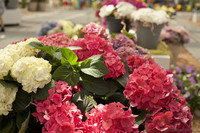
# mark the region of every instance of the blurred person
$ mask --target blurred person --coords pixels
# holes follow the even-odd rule
[[[3,32],[5,31],[4,24],[2,16],[3,15],[5,6],[4,5],[4,0],[0,0],[0,16],[1,30],[0,31]]]

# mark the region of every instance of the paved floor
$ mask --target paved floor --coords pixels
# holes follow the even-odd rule
[[[181,25],[187,29],[188,31],[189,29],[190,35],[190,41],[189,43],[184,45],[184,46],[188,51],[190,53],[200,62],[200,26],[194,24],[186,20],[187,19],[191,19],[192,17],[192,13],[183,12],[179,12],[181,13],[178,13],[175,19],[176,20],[172,20],[171,24],[176,25]]]
[[[53,9],[47,12],[39,13],[35,13],[26,15],[22,15],[22,22],[17,26],[6,26],[6,32],[2,33],[0,31],[0,48],[4,48],[4,47],[12,42],[13,42],[25,39],[23,38],[33,37],[37,37],[37,32],[38,32],[40,28],[42,23],[46,21],[55,21],[61,19],[69,20],[75,22],[75,23],[79,23],[85,25],[91,22],[97,21],[97,18],[95,18],[94,11],[96,9],[91,8],[87,8],[80,10],[79,9],[75,10],[69,10],[66,8],[56,8],[58,9]]]

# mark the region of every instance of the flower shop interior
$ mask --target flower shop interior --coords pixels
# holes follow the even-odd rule
[[[0,133],[200,133],[200,0],[0,0],[0,93]]]

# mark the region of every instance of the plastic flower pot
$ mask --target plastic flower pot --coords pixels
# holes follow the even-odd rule
[[[137,44],[145,48],[150,49],[156,49],[159,41],[161,29],[164,27],[164,24],[160,24],[160,25],[148,23],[138,22],[137,20],[136,24],[137,28],[136,32],[137,36]]]
[[[178,58],[179,52],[180,54],[181,44],[173,44],[169,43],[171,44],[167,44],[170,51],[171,51],[172,55],[171,65],[172,64],[176,64],[176,62]]]
[[[28,10],[31,11],[36,11],[37,9],[38,3],[36,2],[30,2],[28,6]]]
[[[47,3],[45,2],[39,2],[38,5],[38,10],[41,11],[45,11],[47,6]]]
[[[110,34],[115,33],[121,33],[122,28],[123,30],[124,25],[122,23],[122,19],[118,19],[113,17],[106,17],[106,21],[109,31]],[[131,26],[131,24],[130,20],[126,19],[125,21],[126,27],[126,29],[128,32]]]

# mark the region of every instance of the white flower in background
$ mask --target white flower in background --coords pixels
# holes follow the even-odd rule
[[[12,57],[10,56],[2,49],[1,51],[0,49],[0,79],[3,79],[3,77],[8,75],[9,71],[13,65],[14,62],[13,61]]]
[[[157,25],[169,22],[169,15],[166,15],[168,14],[164,11],[163,11],[159,10],[161,11],[151,9],[149,8],[143,8],[141,9],[140,9],[137,11],[133,13],[132,14],[132,18],[136,21],[146,22],[151,23],[156,23]]]
[[[111,15],[115,8],[113,5],[104,5],[100,10],[100,14],[99,12],[100,17],[103,17],[101,18]]]
[[[0,116],[3,115],[8,115],[9,111],[12,111],[12,104],[15,100],[16,94],[18,90],[18,88],[5,88],[1,83],[0,86]]]
[[[15,62],[21,58],[21,57],[34,56],[36,53],[36,49],[32,47],[31,47],[28,45],[30,42],[37,41],[39,42],[37,38],[32,38],[28,39],[26,41],[22,41],[16,44],[11,44],[4,48],[4,52],[5,50],[12,58],[14,62]]]
[[[51,64],[47,61],[41,58],[37,58],[33,56],[34,57],[23,57],[16,62],[13,66],[11,70],[11,76],[16,79],[19,83],[21,83],[23,87],[22,89],[27,92],[29,93],[33,92],[35,93],[37,92],[37,88],[42,88],[51,81],[51,73],[50,75],[51,69]]]
[[[131,4],[127,2],[119,2],[116,7],[117,7],[117,14],[121,17],[131,16],[132,13],[136,11],[136,7]]]

